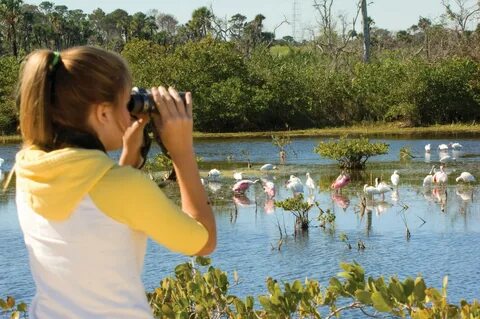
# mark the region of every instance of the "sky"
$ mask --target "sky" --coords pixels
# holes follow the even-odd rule
[[[81,9],[88,14],[99,7],[107,13],[119,8],[123,9],[132,14],[139,11],[146,13],[150,9],[156,9],[164,13],[173,15],[182,25],[190,19],[192,11],[202,6],[212,8],[215,15],[222,18],[229,18],[235,14],[239,13],[251,20],[259,13],[265,15],[264,25],[265,31],[273,32],[275,28],[285,19],[292,23],[294,1],[297,3],[295,30],[297,30],[296,38],[301,37],[301,29],[313,29],[317,24],[316,19],[318,18],[313,7],[313,0],[183,0],[104,0],[100,1],[84,0],[50,0],[57,5],[65,5],[70,9]],[[376,27],[383,28],[393,31],[404,30],[417,23],[420,16],[429,18],[433,21],[437,21],[444,10],[440,0],[369,0],[369,16],[373,18]],[[352,20],[356,12],[356,4],[358,0],[334,0],[333,10],[335,15],[341,14],[346,15]],[[284,23],[276,31],[276,37],[280,38],[286,35],[292,35],[293,25]],[[43,1],[24,0],[24,2],[37,5]],[[304,38],[308,38],[309,32],[303,32]],[[361,29],[361,25],[357,23],[357,30]]]

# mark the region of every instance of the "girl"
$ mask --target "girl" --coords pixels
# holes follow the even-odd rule
[[[182,203],[182,209],[173,204],[154,183],[136,168],[143,160],[140,155],[144,127],[149,119],[145,114],[133,122],[127,109],[132,83],[130,72],[124,60],[116,54],[95,47],[75,47],[59,53],[46,50],[35,51],[28,56],[21,70],[18,96],[20,107],[20,125],[24,148],[16,155],[17,189],[16,199],[19,218],[29,256],[31,270],[36,286],[36,294],[30,308],[30,318],[153,318],[141,279],[147,236],[174,251],[190,255],[203,255],[211,253],[216,245],[216,230],[214,217],[200,179],[193,149],[192,132],[192,100],[190,92],[186,94],[186,107],[175,89],[160,87],[151,89],[158,112],[153,118],[157,132],[171,156],[177,173]],[[119,165],[108,157],[106,152],[122,148]]]

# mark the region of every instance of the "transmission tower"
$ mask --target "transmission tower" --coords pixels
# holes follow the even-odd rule
[[[299,0],[293,0],[292,25],[292,36],[296,42],[302,41],[301,40],[299,34],[300,32],[301,18],[300,11],[301,13],[300,2]]]

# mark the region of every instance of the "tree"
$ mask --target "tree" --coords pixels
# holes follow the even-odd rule
[[[380,155],[388,153],[388,144],[384,143],[370,143],[368,139],[366,138],[347,139],[345,136],[336,141],[333,140],[329,142],[320,142],[315,149],[317,153],[324,157],[336,160],[339,162],[341,168],[356,169],[363,169],[367,160],[372,156]]]
[[[186,25],[189,34],[189,38],[193,40],[199,40],[206,37],[212,30],[212,21],[214,18],[214,16],[210,10],[206,7],[202,7],[195,10],[192,14],[191,20],[188,21]]]
[[[21,18],[21,6],[24,2],[21,0],[0,0],[0,17],[2,22],[6,27],[6,36],[7,40],[11,45],[11,49],[13,56],[18,57],[17,27]]]
[[[370,61],[370,21],[368,16],[367,7],[367,1],[365,0],[361,0],[361,7],[362,17],[363,31],[364,39],[363,44],[364,42],[364,48],[363,59],[365,63],[369,63]]]

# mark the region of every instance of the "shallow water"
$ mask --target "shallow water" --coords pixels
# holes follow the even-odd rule
[[[329,278],[339,272],[339,262],[357,260],[370,275],[397,275],[401,278],[422,274],[430,286],[441,287],[443,276],[449,275],[449,298],[452,303],[464,298],[471,300],[480,296],[480,268],[478,262],[480,255],[480,208],[478,183],[472,186],[457,186],[454,179],[463,171],[468,171],[480,178],[480,139],[455,139],[464,146],[462,152],[455,152],[456,162],[448,165],[449,180],[447,188],[440,190],[424,189],[420,184],[433,163],[438,163],[439,154],[435,148],[427,161],[422,150],[426,142],[434,146],[451,141],[436,139],[412,140],[402,139],[382,140],[390,144],[390,154],[371,158],[366,171],[352,175],[352,182],[341,195],[332,194],[328,188],[339,172],[332,161],[322,159],[312,151],[320,139],[316,138],[294,139],[288,150],[287,163],[269,175],[257,170],[265,162],[278,163],[278,153],[269,140],[204,140],[195,142],[198,155],[202,157],[201,174],[205,177],[209,169],[215,167],[222,170],[223,176],[219,183],[210,183],[206,186],[214,205],[218,228],[218,248],[212,256],[214,265],[232,274],[235,269],[240,277],[240,284],[231,288],[231,293],[241,295],[257,295],[265,293],[265,278],[269,276],[282,280],[316,278],[326,285]],[[251,178],[265,177],[274,181],[277,191],[276,199],[281,200],[292,195],[283,185],[290,175],[295,174],[305,181],[305,172],[309,171],[319,188],[313,192],[322,209],[330,209],[336,213],[335,230],[333,234],[318,227],[317,211],[311,211],[312,226],[306,236],[293,236],[293,219],[290,213],[274,208],[259,185],[252,186],[246,197],[234,198],[230,189],[234,182],[232,175],[233,171],[243,171],[245,176]],[[29,272],[26,252],[16,216],[13,187],[0,198],[0,246],[2,251],[0,261],[0,298],[9,294],[28,302],[34,294],[34,286]],[[150,241],[143,276],[146,289],[153,289],[165,275],[171,275],[175,265],[190,259],[170,252]],[[385,201],[379,197],[367,203],[371,213],[360,216],[358,207],[363,185],[378,176],[388,181],[393,169],[398,169],[401,179],[397,192],[385,195]],[[0,156],[6,160],[2,168],[6,170],[11,169],[18,145],[0,146]],[[279,251],[271,249],[279,240],[278,222],[290,235]],[[409,161],[399,161],[399,149],[408,145],[416,157]],[[346,233],[355,249],[349,250],[339,239],[339,233]],[[165,192],[174,197],[178,197],[175,183],[164,187]],[[355,248],[358,240],[365,241],[366,249],[360,252]],[[407,241],[404,217],[412,236]],[[247,156],[254,164],[252,169],[246,169]]]

